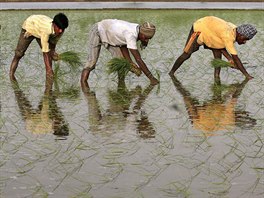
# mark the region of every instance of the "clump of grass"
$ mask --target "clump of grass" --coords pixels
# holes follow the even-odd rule
[[[211,61],[211,65],[215,68],[220,68],[218,67],[222,68],[229,67],[234,67],[234,65],[233,65],[229,62],[219,59],[214,59]]]
[[[109,74],[115,74],[122,78],[124,78],[128,73],[130,71],[134,73],[138,76],[142,75],[141,74],[141,70],[134,65],[130,63],[127,59],[123,58],[112,58],[107,64],[107,70]]]
[[[81,60],[79,54],[73,51],[67,51],[58,55],[58,60],[55,64],[54,69],[55,78],[59,78],[57,77],[62,76],[69,73],[71,71],[75,71],[82,65]],[[70,66],[66,69],[65,69],[62,71],[60,67],[61,67],[61,61],[65,63],[68,66]]]
[[[80,65],[81,67],[81,61],[78,53],[77,53],[73,51],[68,51],[64,52],[60,54],[59,55],[59,60],[60,60],[68,64],[71,68],[72,69],[77,69]]]

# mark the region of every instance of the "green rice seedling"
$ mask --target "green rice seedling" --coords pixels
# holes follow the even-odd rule
[[[156,75],[159,82],[160,80],[160,74],[159,70],[156,69],[155,72],[156,70]],[[156,92],[157,93],[161,92],[160,91],[160,84],[158,84],[158,88]]]
[[[75,69],[80,68],[78,67],[82,65],[80,64],[82,64],[80,59],[79,54],[73,51],[67,51],[65,52],[64,52],[60,54],[59,55],[58,61],[59,60],[60,60],[68,64],[71,68],[71,69]]]
[[[130,63],[127,59],[123,58],[112,58],[107,64],[107,70],[109,74],[113,74],[117,75],[122,78],[124,78],[128,73],[130,71],[134,73],[138,76],[142,75],[141,74],[141,70],[134,65]]]
[[[57,78],[64,75],[69,73],[70,71],[74,70],[74,71],[78,69],[81,65],[82,64],[81,61],[79,54],[73,51],[67,51],[58,55],[58,61],[55,63],[54,68],[54,73],[55,78]],[[65,63],[65,64],[69,66],[70,67],[66,70],[62,71],[61,68],[61,61]]]
[[[234,65],[233,65],[229,62],[219,59],[214,59],[211,61],[211,65],[215,68],[220,68],[218,67],[222,68],[229,67],[234,67]]]

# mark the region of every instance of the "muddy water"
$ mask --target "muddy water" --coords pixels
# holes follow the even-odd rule
[[[106,63],[111,58],[108,52],[103,48],[95,71],[91,74],[89,81],[90,90],[81,90],[79,83],[81,69],[71,70],[66,63],[59,62],[61,70],[56,81],[46,81],[42,56],[37,44],[33,42],[19,66],[16,74],[17,82],[11,83],[8,77],[9,67],[17,41],[21,23],[30,14],[45,14],[52,17],[57,11],[0,11],[1,34],[0,79],[1,103],[0,116],[0,141],[1,145],[0,162],[0,189],[2,197],[223,197],[262,197],[263,193],[263,132],[263,61],[263,11],[257,11],[142,11],[69,11],[65,11],[70,20],[70,25],[56,48],[58,52],[73,50],[79,53],[85,64],[89,28],[93,23],[105,18],[117,18],[140,23],[146,20],[153,22],[157,27],[157,32],[147,48],[140,53],[154,75],[160,78],[160,85],[152,87],[144,76],[139,77],[129,74],[124,82],[118,82],[116,78],[106,73]],[[213,15],[223,18],[236,24],[251,23],[257,26],[258,32],[255,38],[243,46],[237,46],[241,60],[254,79],[247,82],[239,71],[224,68],[221,73],[221,82],[214,82],[211,64],[212,55],[209,51],[203,49],[193,55],[177,72],[175,79],[167,76],[176,58],[180,55],[193,20],[207,15]]]

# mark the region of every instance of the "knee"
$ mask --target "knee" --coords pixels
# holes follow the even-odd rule
[[[88,61],[85,65],[84,70],[89,70],[90,71],[94,70],[96,65],[96,61]]]
[[[86,67],[82,70],[91,71],[95,69],[95,66],[91,67]]]
[[[19,50],[15,50],[15,57],[20,59],[21,58],[24,56],[25,52]]]
[[[186,60],[190,58],[192,53],[187,53],[185,52],[181,55],[181,59]]]

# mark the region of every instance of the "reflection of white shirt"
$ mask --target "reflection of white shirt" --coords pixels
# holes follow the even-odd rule
[[[132,49],[137,49],[137,45],[136,44],[138,36],[139,30],[139,25],[135,23],[126,22],[126,21],[114,19],[106,19],[98,23],[98,28],[101,39],[103,43],[107,43],[114,46],[122,46],[127,45],[127,48]]]

